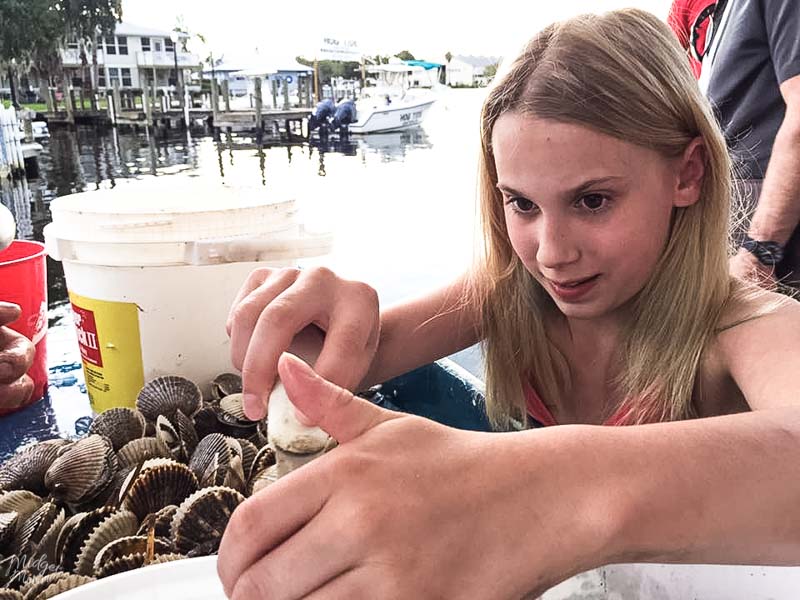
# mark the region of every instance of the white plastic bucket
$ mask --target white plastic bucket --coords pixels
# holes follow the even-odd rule
[[[192,180],[169,181],[161,178],[151,182],[134,182],[112,190],[80,193],[52,200],[50,207],[53,220],[44,230],[47,253],[62,262],[76,326],[88,393],[95,413],[116,406],[132,406],[144,382],[164,374],[187,376],[207,392],[211,380],[218,374],[232,369],[225,323],[233,299],[250,272],[259,265],[291,265],[301,258],[327,253],[332,238],[325,235],[307,235],[296,221],[293,199],[272,200],[263,188],[236,188],[204,185]]]

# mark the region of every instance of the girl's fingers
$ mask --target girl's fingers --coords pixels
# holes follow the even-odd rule
[[[17,332],[5,327],[0,327],[0,384],[9,384],[23,376],[30,368],[33,362],[35,354],[35,348],[29,339]]]
[[[249,600],[253,598],[269,598],[273,600],[292,600],[307,598],[308,594],[347,572],[356,561],[356,549],[348,546],[352,539],[344,529],[353,525],[347,520],[336,515],[334,522],[328,514],[324,513],[317,516],[291,537],[249,567],[237,580],[233,589],[231,600]],[[304,576],[300,577],[297,565],[314,566],[302,570]]]
[[[274,272],[270,270],[259,270],[252,274],[240,292],[230,311],[227,325],[228,333],[231,339],[231,358],[233,365],[241,371],[253,331],[262,313],[271,302],[293,284],[297,279],[299,271],[290,269]]]
[[[317,470],[315,463],[310,463],[302,468],[282,478],[257,494],[249,498],[235,510],[226,528],[220,546],[217,567],[226,595],[231,596],[245,573],[262,558],[298,532],[321,511],[330,494],[330,485],[325,477],[314,476]],[[240,594],[250,585],[255,592],[259,584],[254,580],[248,584],[246,578],[240,589]],[[270,593],[239,597],[244,598],[274,597]]]
[[[13,303],[2,301],[0,301],[0,326],[8,325],[18,319],[21,314],[21,308],[17,305]]]

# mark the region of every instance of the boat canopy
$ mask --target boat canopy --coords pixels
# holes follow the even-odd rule
[[[427,61],[421,60],[406,60],[405,63],[410,66],[416,66],[421,67],[426,70],[437,69],[444,66],[443,64],[435,63]]]

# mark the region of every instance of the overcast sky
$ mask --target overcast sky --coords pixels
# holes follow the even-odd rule
[[[503,55],[520,46],[522,42],[551,21],[586,12],[634,6],[648,10],[665,19],[671,0],[491,0],[487,2],[420,0],[389,2],[358,0],[321,1],[315,0],[228,0],[214,3],[195,0],[123,0],[123,18],[128,23],[169,30],[182,18],[186,27],[205,36],[216,56],[223,52],[229,58],[250,56],[257,47],[260,54],[290,57],[300,54],[310,57],[323,35],[356,40],[362,52],[369,54],[393,54],[405,49],[422,59],[441,60],[447,51],[457,54]]]

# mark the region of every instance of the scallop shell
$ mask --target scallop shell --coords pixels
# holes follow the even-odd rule
[[[143,415],[137,410],[125,407],[115,407],[100,413],[94,420],[89,429],[89,434],[103,434],[111,441],[114,451],[118,451],[129,442],[143,437],[146,425],[146,421]]]
[[[59,564],[64,571],[74,571],[79,557],[87,540],[99,525],[115,512],[114,507],[104,507],[83,514],[81,518],[74,522],[70,521],[70,530],[57,542]]]
[[[108,544],[100,550],[95,559],[94,566],[94,570],[96,573],[100,572],[104,565],[123,556],[140,553],[146,555],[147,549],[148,537],[136,535],[120,538]],[[161,538],[156,537],[154,540],[154,553],[157,555],[172,553],[172,549],[169,542]]]
[[[19,516],[18,521],[18,527],[37,509],[42,505],[44,501],[39,495],[27,490],[11,490],[13,491],[0,492],[0,512],[17,512]]]
[[[0,555],[5,556],[9,554],[8,550],[14,540],[17,530],[17,526],[19,519],[19,514],[13,511],[0,513]]]
[[[253,477],[251,478],[248,491],[251,496],[256,494],[261,490],[275,482],[280,476],[277,464],[274,464],[258,472],[254,473]]]
[[[22,524],[17,533],[15,545],[15,553],[20,554],[31,554],[42,539],[54,525],[60,529],[63,525],[65,519],[64,510],[53,502],[46,502],[41,506]]]
[[[145,437],[130,441],[118,451],[118,457],[120,468],[129,469],[148,459],[158,457],[171,457],[171,453],[164,443],[158,439],[153,437]]]
[[[246,498],[236,490],[220,486],[200,489],[190,496],[179,506],[171,525],[172,540],[179,553],[190,555],[204,555],[216,553],[224,531],[234,510]]]
[[[121,510],[108,515],[87,537],[79,554],[76,562],[74,571],[78,574],[85,575],[94,575],[94,561],[98,553],[107,545],[115,540],[135,534],[139,523],[135,514],[129,511]]]
[[[86,516],[87,512],[79,512],[67,519],[62,527],[60,532],[56,539],[55,556],[57,564],[60,564],[64,553],[64,549],[68,540],[72,537],[72,532],[81,520]]]
[[[67,451],[55,460],[45,474],[45,484],[54,497],[70,503],[77,504],[90,501],[110,485],[118,466],[117,458],[109,440],[101,435],[93,434],[77,442]]]
[[[62,571],[56,571],[45,574],[38,574],[29,578],[19,589],[25,600],[28,600],[37,596],[55,582],[70,575]]]
[[[242,469],[246,478],[249,478],[251,469],[259,450],[253,443],[245,439],[239,439],[238,441],[241,448]]]
[[[248,479],[252,479],[256,475],[268,467],[276,464],[276,455],[274,449],[266,444],[258,451],[248,472]]]
[[[56,517],[40,538],[33,551],[35,555],[43,557],[50,564],[57,564],[56,546],[56,542],[66,520],[66,512],[62,509],[57,513]]]
[[[23,450],[6,461],[0,468],[0,490],[28,490],[40,495],[46,495],[48,491],[45,482],[45,474],[52,464],[58,458],[60,443],[55,443],[62,441],[66,443],[66,440],[52,440],[36,444]]]
[[[177,410],[175,415],[174,424],[185,450],[187,459],[193,454],[199,441],[192,419],[186,415],[181,410]]]
[[[201,439],[212,433],[221,433],[232,437],[252,439],[257,433],[258,424],[255,422],[238,419],[222,410],[219,406],[213,405],[206,405],[197,412],[192,418],[198,437]]]
[[[33,598],[31,600],[48,600],[62,593],[80,586],[95,580],[95,578],[78,575],[68,575],[57,580]]]
[[[224,397],[220,401],[220,408],[225,412],[241,420],[249,420],[245,413],[243,405],[243,393],[235,393]]]
[[[176,553],[157,554],[153,557],[152,561],[146,564],[146,553],[133,553],[115,559],[109,560],[100,567],[96,573],[97,578],[102,578],[143,567],[182,559],[187,557]]]
[[[230,464],[231,458],[231,450],[226,437],[219,433],[212,433],[203,438],[199,443],[189,462],[189,467],[200,482],[207,476],[210,467],[216,469],[220,467],[227,469]]]
[[[169,538],[171,522],[178,508],[178,505],[168,505],[155,513],[151,513],[142,521],[141,525],[136,533],[138,535],[148,535],[150,528],[154,528],[154,533],[156,537]]]
[[[242,380],[241,376],[233,373],[223,373],[216,376],[211,383],[211,395],[214,400],[218,402],[223,398],[228,395],[242,392]]]
[[[183,442],[177,430],[167,418],[163,415],[159,415],[156,420],[155,427],[155,437],[163,442],[169,449],[171,456],[177,460],[184,462],[188,459]]]
[[[162,376],[147,382],[138,395],[136,402],[137,409],[150,421],[154,421],[162,414],[171,419],[174,415],[175,411],[179,409],[187,415],[191,416],[197,411],[202,401],[202,393],[194,382],[179,376]]]
[[[123,502],[123,508],[130,510],[136,514],[139,519],[143,519],[149,514],[155,512],[171,504],[178,505],[198,488],[197,478],[186,465],[176,463],[155,466],[143,470],[131,486],[127,496]]]
[[[0,588],[0,600],[24,600],[23,595],[19,591],[7,588]]]

